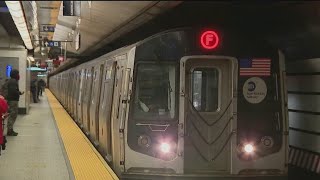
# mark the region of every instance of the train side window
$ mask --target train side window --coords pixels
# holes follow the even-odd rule
[[[105,73],[105,81],[109,80],[110,78],[110,76],[111,70],[109,70],[107,69]]]
[[[195,109],[199,111],[200,112],[216,112],[219,108],[219,103],[218,99],[219,95],[219,86],[218,88],[219,80],[219,70],[216,68],[197,68],[192,71],[192,103]]]

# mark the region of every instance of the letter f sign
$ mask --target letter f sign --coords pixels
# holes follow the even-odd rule
[[[203,48],[208,49],[213,49],[217,46],[219,42],[219,38],[217,34],[213,31],[208,31],[204,32],[201,36],[201,44]]]
[[[205,36],[206,42],[205,44],[208,46],[210,46],[210,44],[213,40],[213,35],[212,34],[208,34]]]

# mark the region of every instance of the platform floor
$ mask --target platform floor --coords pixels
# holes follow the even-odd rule
[[[39,103],[31,104],[29,115],[19,115],[14,126],[15,131],[19,133],[17,137],[8,137],[7,149],[1,153],[0,160],[0,180],[80,180],[109,180],[118,178],[112,171],[79,128],[49,90],[46,90]]]
[[[19,133],[17,137],[7,137],[8,142],[6,150],[1,152],[0,161],[0,180],[68,180],[70,179],[66,161],[63,154],[63,150],[59,141],[59,137],[51,110],[45,95],[40,98],[41,99],[39,103],[31,104],[29,115],[19,115],[14,126],[14,130]]]

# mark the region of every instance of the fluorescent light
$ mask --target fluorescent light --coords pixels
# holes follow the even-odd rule
[[[30,36],[26,23],[23,12],[22,7],[20,1],[5,1],[6,4],[18,30],[24,43],[28,50],[29,49],[33,49]]]
[[[34,57],[30,56],[26,57],[32,62],[36,61],[35,60]]]
[[[38,29],[37,13],[37,5],[35,1],[30,2],[32,3],[33,15],[33,29]]]
[[[39,34],[38,36],[39,32],[38,21],[37,16],[38,18],[37,9],[37,5],[35,1],[32,1],[31,3],[32,5],[33,17],[33,21],[32,28],[34,32],[35,30],[34,37],[34,45],[37,46],[40,44],[39,41]]]
[[[28,70],[35,71],[46,71],[46,69],[44,69],[36,67],[32,67],[28,68]]]

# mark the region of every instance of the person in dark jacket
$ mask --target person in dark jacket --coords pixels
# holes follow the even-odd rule
[[[37,86],[36,79],[33,79],[31,82],[31,83],[30,87],[33,99],[34,104],[35,103],[38,103],[37,94]]]
[[[40,94],[41,97],[43,92],[44,91],[45,85],[45,83],[43,79],[40,79],[38,82],[38,98]]]
[[[11,77],[8,82],[8,97],[7,97],[9,108],[9,114],[7,126],[7,135],[10,136],[16,136],[19,134],[13,130],[13,126],[16,120],[18,113],[18,104],[20,96],[20,95],[24,94],[24,92],[20,92],[19,89],[18,81],[20,78],[19,71],[15,69],[11,71],[10,76]]]

